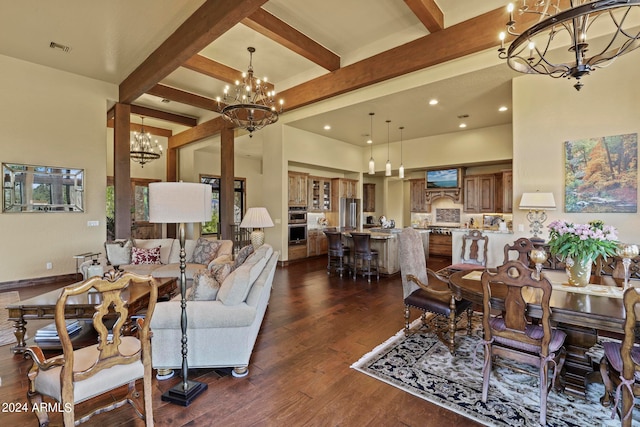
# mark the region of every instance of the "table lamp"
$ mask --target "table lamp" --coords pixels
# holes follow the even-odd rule
[[[186,279],[185,224],[186,222],[192,223],[210,221],[212,214],[212,187],[206,184],[175,182],[157,182],[149,184],[149,222],[156,223],[179,223],[179,229],[178,234],[180,246],[180,281],[181,303],[182,357],[182,382],[170,389],[162,395],[162,400],[182,405],[187,406],[199,395],[207,389],[207,384],[188,380],[187,343]]]
[[[252,228],[253,230],[250,235],[250,239],[254,250],[258,248],[264,244],[264,232],[262,229],[266,227],[273,227],[274,225],[266,208],[264,207],[254,207],[248,209],[239,227],[242,228]]]
[[[536,242],[544,242],[544,239],[538,237],[543,224],[547,220],[546,210],[555,210],[556,207],[553,193],[547,192],[549,193],[534,192],[536,193],[523,193],[520,203],[519,209],[524,210],[528,210],[527,217],[530,224],[530,229],[534,236],[529,240]]]

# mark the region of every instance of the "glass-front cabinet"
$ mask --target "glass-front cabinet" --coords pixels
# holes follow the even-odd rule
[[[311,176],[308,178],[309,186],[309,204],[308,209],[311,211],[331,211],[331,182],[329,178],[315,177]]]

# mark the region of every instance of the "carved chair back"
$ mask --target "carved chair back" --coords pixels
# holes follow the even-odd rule
[[[473,229],[463,236],[462,243],[461,263],[468,264],[476,264],[480,266],[486,266],[488,247],[488,236],[482,234],[480,230]]]
[[[535,248],[532,242],[527,238],[522,237],[518,239],[511,245],[507,244],[504,248],[504,259],[503,263],[506,263],[511,260],[510,256],[512,252],[517,252],[517,258],[515,258],[527,266],[530,266],[530,262],[529,255],[531,251]]]

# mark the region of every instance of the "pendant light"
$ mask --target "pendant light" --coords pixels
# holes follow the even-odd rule
[[[371,112],[372,113],[369,113],[371,119],[370,130],[370,139],[369,143],[371,144],[371,156],[369,160],[368,169],[368,173],[371,175],[375,174],[375,162],[372,154],[373,138],[373,117],[375,113]]]
[[[401,137],[400,143],[401,141],[400,149],[401,147],[401,163],[399,169],[399,178],[402,179],[404,178],[404,167],[402,161],[403,156],[402,154],[403,136],[402,138],[404,126],[399,127]]]
[[[387,140],[388,146],[388,158],[385,167],[385,176],[391,176],[391,163],[389,157],[390,148],[389,133],[390,120],[386,120],[388,131],[388,142]]]

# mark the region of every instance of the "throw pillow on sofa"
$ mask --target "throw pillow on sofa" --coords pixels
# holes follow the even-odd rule
[[[217,295],[221,285],[224,280],[232,271],[232,266],[229,264],[220,264],[212,267],[212,269],[201,269],[194,274],[192,290],[190,294],[190,300],[216,300]]]
[[[237,255],[236,256],[234,263],[234,269],[237,268],[244,263],[249,256],[254,252],[254,249],[252,245],[247,245],[240,249]]]
[[[135,247],[131,247],[131,264],[137,265],[146,264],[161,264],[160,257],[160,247],[151,248],[149,249]]]
[[[211,260],[215,259],[219,248],[222,244],[222,242],[209,240],[204,238],[200,237],[197,242],[194,250],[193,257],[193,263],[202,264],[208,264]]]
[[[131,264],[131,251],[133,246],[133,242],[130,238],[125,240],[118,240],[105,242],[105,252],[110,263],[111,264],[117,266]]]

